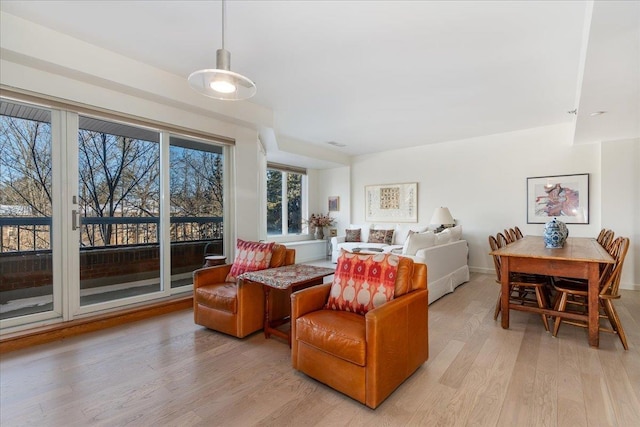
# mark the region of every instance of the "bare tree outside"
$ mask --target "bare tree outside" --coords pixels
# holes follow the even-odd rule
[[[157,243],[158,221],[160,209],[160,190],[159,133],[97,119],[81,117],[78,138],[79,210],[84,220],[81,243],[84,248],[126,244]],[[3,100],[0,118],[0,217],[35,217],[52,218],[52,171],[50,114],[48,110],[14,104]],[[171,217],[223,217],[223,157],[221,148],[213,145],[211,151],[171,146],[170,167]],[[21,243],[18,248],[15,227],[4,227],[2,238],[2,252],[50,249],[50,223],[46,225],[31,225],[17,228]],[[172,223],[172,238],[181,241],[212,235],[211,226],[200,222],[179,231]],[[93,218],[124,218],[122,222],[90,220]],[[215,227],[218,235],[221,231],[219,222]],[[150,135],[148,140],[135,134]],[[33,235],[38,241],[27,245],[27,241],[34,240]]]
[[[25,216],[43,218],[50,218],[52,213],[51,138],[51,126],[49,122],[30,120],[1,115],[0,120],[0,216]],[[39,221],[31,221],[31,223],[16,226],[2,231],[2,252],[20,250],[20,245],[35,249],[50,249],[50,226]],[[42,114],[43,119],[48,119],[50,115]]]
[[[51,124],[47,123],[5,116],[0,116],[0,190],[0,201],[3,205],[12,206],[17,210],[16,214],[28,214],[34,216],[51,216],[52,192],[51,177]]]
[[[121,136],[81,129],[79,133],[79,162],[80,204],[84,217],[159,217],[159,146],[156,142],[139,140]],[[97,246],[117,244],[113,231],[114,224],[99,224],[97,236],[86,224],[82,244],[88,246]]]

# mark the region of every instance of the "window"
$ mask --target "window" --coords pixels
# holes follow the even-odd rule
[[[20,104],[0,101],[0,299],[2,303],[0,310],[0,319],[4,319],[54,311],[54,302],[52,252],[51,238],[53,231],[52,225],[53,199],[53,183],[51,111]],[[37,265],[37,274],[28,273]],[[29,304],[21,303],[20,299],[29,300]]]
[[[78,206],[80,219],[80,305],[84,306],[161,291],[159,244],[160,172],[160,135],[158,131],[87,116],[80,116],[78,134]]]
[[[223,215],[224,199],[224,150],[222,146],[183,137],[170,136],[170,206],[171,266],[172,288],[188,285],[192,284],[192,275],[195,262],[203,263],[203,255],[224,255]]]
[[[299,234],[303,232],[303,217],[306,211],[306,170],[282,165],[278,165],[269,163],[267,167],[267,235],[276,235]]]

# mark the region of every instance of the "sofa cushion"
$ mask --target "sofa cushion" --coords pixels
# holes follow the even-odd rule
[[[304,315],[296,320],[296,339],[322,351],[332,354],[342,359],[360,366],[365,366],[366,360],[366,335],[365,318],[359,314],[344,312],[336,312],[332,310],[319,310]]]
[[[368,241],[368,237],[370,228],[370,225],[366,224],[350,224],[348,228],[351,229],[360,229],[361,231],[361,241],[365,242]]]
[[[442,232],[436,234],[436,245],[444,244],[455,241],[460,240],[461,238],[462,229],[460,225],[444,229]]]
[[[451,233],[451,241],[454,241],[461,240],[462,236],[462,226],[460,225],[456,225],[456,226],[446,229],[447,230]]]
[[[410,233],[410,232],[419,233],[423,233],[428,231],[428,225],[412,224],[399,224],[396,228],[396,232],[394,236],[395,244],[400,245],[404,245]]]
[[[359,229],[346,229],[345,232],[345,242],[361,242],[361,229],[357,228]]]
[[[436,233],[436,245],[442,245],[451,242],[451,233],[445,229],[445,230],[439,233]]]
[[[369,232],[368,243],[383,243],[387,245],[393,244],[393,237],[395,230],[393,229],[385,230],[381,230],[371,229]]]
[[[402,254],[405,255],[416,255],[416,252],[420,249],[431,247],[435,245],[436,238],[435,234],[431,232],[419,233],[415,233],[410,231],[407,239],[403,247]]]
[[[399,260],[399,256],[388,254],[355,254],[343,251],[339,257],[329,297],[325,308],[365,314],[369,311],[393,299],[397,272]]]
[[[230,271],[225,281],[231,282],[236,280],[238,276],[245,272],[256,271],[268,268],[270,264],[274,242],[266,243],[245,241],[241,239],[237,239],[236,256]]]

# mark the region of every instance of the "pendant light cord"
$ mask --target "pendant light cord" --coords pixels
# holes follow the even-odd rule
[[[225,0],[222,0],[222,48],[224,51],[225,47],[225,29],[226,11],[226,4]]]

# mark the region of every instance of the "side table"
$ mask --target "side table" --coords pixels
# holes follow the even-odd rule
[[[295,264],[286,266],[245,273],[241,274],[238,278],[244,280],[262,284],[265,297],[264,324],[264,328],[265,338],[269,338],[272,334],[280,337],[286,339],[291,348],[291,338],[290,329],[285,332],[276,328],[290,321],[289,317],[282,319],[271,319],[271,302],[269,296],[272,290],[288,292],[289,296],[293,292],[309,287],[322,284],[324,277],[335,273],[335,269],[331,268],[313,266],[304,264]]]
[[[214,266],[223,265],[226,263],[226,256],[222,255],[210,255],[205,257],[205,262],[203,266],[204,267],[210,267]]]

